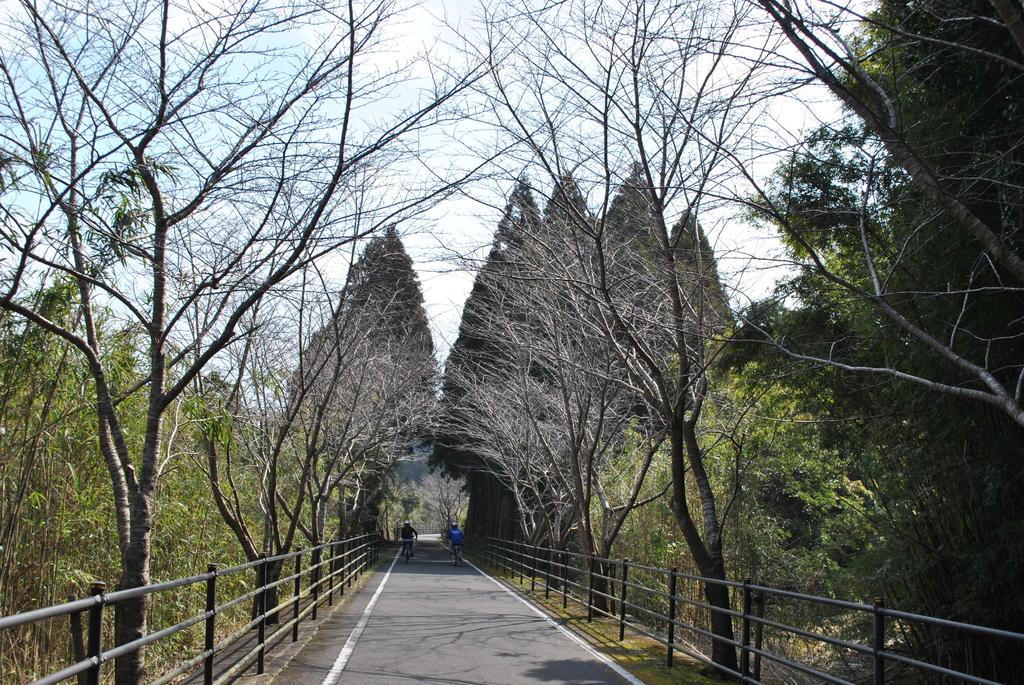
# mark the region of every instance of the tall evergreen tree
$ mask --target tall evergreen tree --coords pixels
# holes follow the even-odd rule
[[[409,353],[426,357],[434,354],[433,342],[421,287],[411,259],[406,250],[395,225],[391,225],[379,236],[371,240],[354,266],[348,290],[345,307],[357,312],[368,321],[373,320],[374,334],[381,342],[397,343],[408,349]]]
[[[338,357],[332,363],[342,375],[318,401],[335,404],[339,418],[326,422],[326,431],[342,430],[347,436],[354,422],[373,427],[371,436],[356,436],[356,451],[370,448],[374,454],[364,457],[358,470],[346,478],[354,483],[349,492],[338,486],[338,534],[369,528],[389,483],[388,472],[398,458],[409,453],[429,435],[429,415],[437,395],[437,369],[432,338],[419,279],[395,225],[368,243],[352,270],[340,304],[330,325],[321,331],[314,342]],[[388,415],[382,419],[365,415],[364,406],[374,406],[386,403]],[[324,343],[334,336],[341,339],[336,347]],[[328,435],[324,444],[330,444],[333,438]]]
[[[474,281],[474,285],[464,307],[459,333],[445,365],[441,406],[432,459],[434,464],[466,476],[470,495],[466,526],[468,535],[514,535],[512,503],[507,488],[482,465],[480,456],[467,447],[467,440],[457,427],[464,419],[461,406],[467,391],[465,382],[483,382],[493,375],[496,366],[507,363],[508,351],[503,342],[483,333],[489,321],[516,305],[508,287],[511,272],[516,268],[516,253],[530,236],[536,236],[542,227],[541,216],[528,181],[520,180],[514,188],[497,227],[490,252]]]

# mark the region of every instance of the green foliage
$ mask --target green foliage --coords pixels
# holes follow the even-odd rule
[[[175,165],[147,159],[145,170],[133,162],[122,168],[107,171],[101,174],[98,192],[99,204],[106,212],[98,216],[105,228],[101,229],[92,228],[85,236],[100,257],[101,264],[111,259],[123,264],[130,252],[130,245],[146,234],[152,213],[143,171],[150,173],[154,178],[162,176],[173,177]]]
[[[757,489],[747,494],[759,515],[775,521],[771,544],[804,579],[818,579],[824,590],[862,598],[882,594],[892,604],[925,613],[1019,630],[1024,628],[1024,606],[1011,588],[1023,582],[1021,536],[1024,435],[1004,414],[982,404],[934,393],[883,376],[851,374],[828,368],[792,365],[781,355],[754,344],[729,350],[722,360],[744,384],[772,386],[759,413],[790,422],[783,431],[802,438],[765,441],[765,428],[757,428]],[[779,167],[768,197],[791,225],[783,237],[791,256],[806,261],[812,248],[832,274],[871,291],[861,226],[887,290],[886,300],[916,325],[988,369],[1006,386],[1015,387],[1022,359],[1021,297],[966,233],[925,197],[859,124],[834,129],[822,127],[807,136],[804,147]],[[1019,58],[998,22],[952,20],[994,14],[988,2],[967,2],[956,7],[883,1],[876,8],[877,23],[863,28],[859,43],[867,68],[892,95],[907,139],[954,193],[1019,253],[1022,203],[1019,140],[1021,133],[1019,72],[982,54],[907,38],[884,25]],[[953,385],[983,388],[880,312],[874,304],[806,270],[781,284],[773,301],[757,304],[746,317],[754,324],[738,332],[738,341],[762,340],[761,330],[794,349],[864,367],[890,368]],[[942,658],[999,665],[978,646],[963,645],[964,654]],[[826,573],[815,572],[817,558]],[[762,217],[768,226],[778,217]]]
[[[113,588],[119,580],[120,560],[108,471],[98,447],[92,378],[80,354],[66,343],[10,315],[0,315],[0,473],[0,616],[37,608],[85,595],[91,582],[101,580]],[[153,578],[165,580],[204,571],[208,562],[237,563],[241,558],[211,501],[207,482],[187,457],[177,456],[170,460],[155,497]],[[20,681],[69,661],[66,621],[49,621],[30,632],[7,632],[0,643],[0,680]],[[100,317],[98,335],[113,341],[103,361],[113,387],[125,388],[137,379],[140,342],[133,334],[115,328],[113,317]],[[78,290],[71,281],[59,280],[33,294],[33,306],[49,319],[63,325],[73,325]],[[129,444],[140,445],[145,417],[145,401],[133,396],[121,400]],[[166,625],[181,619],[182,601],[155,604],[152,625]],[[154,669],[162,668],[162,648],[155,649]],[[180,651],[165,653],[167,658],[180,657]]]

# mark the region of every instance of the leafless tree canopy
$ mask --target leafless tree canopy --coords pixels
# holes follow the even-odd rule
[[[453,184],[436,176],[410,193],[394,194],[392,166],[420,131],[444,118],[449,101],[469,83],[468,78],[436,80],[418,103],[376,119],[360,113],[406,79],[404,71],[381,71],[373,61],[397,9],[393,3],[283,3],[255,0],[237,5],[142,2],[125,4],[21,4],[8,16],[0,72],[3,162],[1,306],[74,345],[92,369],[98,430],[115,500],[122,558],[121,588],[148,583],[153,492],[160,474],[166,412],[220,354],[255,330],[260,303],[291,289],[305,266],[327,257],[443,196]],[[50,278],[75,284],[80,315],[71,327],[46,318],[24,294]],[[115,378],[110,369],[113,340],[99,335],[97,320],[111,318],[145,350],[130,378]],[[136,393],[146,396],[147,420],[141,445],[125,434],[121,403]],[[125,604],[118,625],[120,642],[140,637],[146,630],[145,605]],[[118,681],[134,683],[141,669],[141,656],[119,659]]]

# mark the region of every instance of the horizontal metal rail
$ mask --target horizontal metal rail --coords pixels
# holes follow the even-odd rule
[[[381,539],[372,533],[260,558],[228,568],[219,568],[211,564],[207,572],[164,582],[106,593],[102,584],[95,583],[90,597],[0,618],[0,632],[52,619],[86,613],[89,619],[88,652],[85,658],[33,681],[32,685],[53,685],[77,676],[90,685],[98,684],[101,665],[204,623],[204,649],[189,656],[173,669],[152,681],[150,685],[163,685],[203,665],[205,685],[226,681],[244,672],[255,663],[257,675],[263,672],[265,655],[270,647],[283,639],[290,630],[294,641],[300,623],[307,619],[316,619],[317,609],[323,602],[332,603],[335,591],[342,591],[379,558]],[[104,609],[125,601],[200,585],[206,588],[206,610],[133,640],[104,649]],[[254,615],[238,629],[216,641],[216,619],[228,611],[247,602],[253,603]],[[217,580],[249,571],[256,572],[251,588],[226,601],[217,602]],[[214,659],[256,629],[256,645],[232,663],[214,680]],[[280,592],[290,582],[294,588],[292,596],[280,599],[274,607],[267,607],[270,591]],[[267,637],[266,628],[270,619],[292,609],[294,614]],[[294,562],[295,572],[282,575],[281,571],[288,560]],[[302,568],[303,558],[312,559],[307,568]],[[300,612],[299,605],[304,599],[309,603]],[[276,579],[269,578],[272,569]]]
[[[981,685],[998,685],[997,681],[899,652],[899,643],[886,634],[886,627],[899,626],[901,636],[912,625],[933,627],[1012,643],[1011,650],[1024,649],[1024,633],[960,622],[887,608],[880,600],[870,604],[812,595],[743,581],[705,577],[647,565],[512,540],[488,538],[484,550],[485,560],[502,571],[516,575],[533,590],[542,588],[546,596],[560,591],[563,607],[571,600],[586,608],[588,621],[598,614],[620,624],[620,639],[626,629],[659,642],[667,648],[666,663],[671,667],[673,651],[683,653],[745,683],[762,683],[762,664],[767,661],[779,668],[838,685],[865,682],[884,685],[887,671],[897,667],[915,670],[924,678],[936,677]],[[846,625],[859,615],[871,621],[871,644],[833,636],[764,616],[768,599],[773,607],[786,601],[836,609]],[[772,636],[788,636],[824,645],[861,660],[840,659],[847,669],[840,675],[764,646],[764,636],[770,630]],[[727,667],[676,638],[676,629],[686,631],[712,644],[739,650],[739,670]],[[731,597],[728,606],[716,606],[678,591],[678,581],[726,588]],[[727,616],[733,625],[732,638],[711,628],[714,616]],[[678,606],[700,614],[702,626],[677,617]],[[646,583],[663,581],[664,587],[652,587]]]

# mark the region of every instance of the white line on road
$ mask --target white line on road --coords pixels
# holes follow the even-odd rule
[[[371,614],[389,578],[401,552],[400,547],[388,569],[349,637],[339,653],[334,663],[324,679],[321,685],[335,685],[338,681],[352,654],[367,624]]]
[[[555,621],[551,617],[515,592],[506,585],[488,574],[471,562],[463,560],[479,573],[529,608],[553,627],[592,656],[605,664],[631,685],[645,685],[642,681],[638,679],[609,657],[596,650],[582,639]]]

